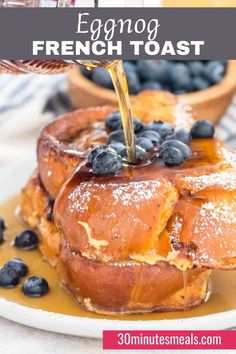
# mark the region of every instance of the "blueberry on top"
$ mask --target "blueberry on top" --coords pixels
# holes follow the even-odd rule
[[[13,269],[17,273],[19,277],[23,277],[27,275],[28,271],[28,267],[24,262],[23,260],[16,258],[15,258],[5,263],[4,267]]]
[[[120,153],[125,147],[125,145],[123,143],[115,141],[112,141],[108,146],[114,150],[119,154],[120,154]]]
[[[134,131],[136,135],[138,133],[143,129],[143,123],[141,122],[142,121],[136,118],[133,118]]]
[[[108,144],[109,144],[114,141],[119,141],[117,142],[125,143],[125,140],[124,133],[123,129],[119,129],[111,133],[108,137]]]
[[[160,143],[161,139],[161,137],[156,131],[152,130],[143,130],[139,135],[139,137],[144,137],[148,139],[155,145],[159,143]]]
[[[182,142],[186,144],[188,144],[191,140],[191,136],[189,132],[183,129],[177,129],[174,133],[166,138],[166,140],[177,140]]]
[[[139,160],[144,160],[147,156],[147,151],[145,149],[138,145],[136,145],[136,159]],[[127,158],[127,153],[126,149],[123,149],[120,154],[120,156],[125,158],[126,156]]]
[[[85,67],[81,66],[80,69],[81,73],[86,77],[90,79],[92,75],[92,70],[89,70]]]
[[[16,235],[15,241],[14,243],[15,247],[25,250],[32,250],[38,247],[39,240],[37,235],[34,231],[29,229],[25,229],[25,230],[21,232],[17,237]]]
[[[9,267],[5,267],[5,266],[0,269],[0,287],[7,288],[12,288],[18,285],[20,277],[19,276],[17,272],[13,269]]]
[[[189,146],[182,142],[177,140],[167,140],[163,142],[160,147],[160,151],[166,150],[165,149],[170,147],[174,147],[181,151],[181,152],[186,160],[188,158],[192,155],[191,148],[190,150]]]
[[[178,148],[174,147],[168,147],[161,151],[161,152],[159,156],[163,161],[166,166],[171,167],[179,166],[179,165],[183,164],[184,160],[184,157],[182,153]]]
[[[92,163],[94,159],[97,155],[105,150],[108,150],[114,153],[114,149],[112,149],[111,145],[107,146],[108,145],[104,145],[102,146],[98,146],[92,149],[89,154],[88,157],[88,162],[91,163]]]
[[[210,122],[206,120],[201,120],[203,121],[198,121],[194,123],[190,131],[192,138],[196,139],[213,138],[215,132],[215,128],[213,124]]]
[[[105,123],[105,127],[109,130],[113,131],[121,128],[122,127],[122,123],[121,116],[120,112],[116,111],[118,112],[114,112],[110,113],[106,119]]]
[[[154,145],[150,139],[143,137],[139,137],[136,142],[138,146],[140,146],[147,151],[151,150],[152,148],[153,150]]]
[[[162,139],[166,137],[168,135],[172,133],[173,133],[173,127],[169,124],[160,120],[156,121],[154,121],[149,123],[145,126],[144,130],[152,130],[156,132],[160,135]]]
[[[44,278],[37,276],[31,276],[25,281],[22,287],[22,292],[23,290],[24,295],[31,297],[40,297],[48,293],[49,289],[49,287],[48,283]]]
[[[92,163],[92,167],[93,173],[100,175],[114,174],[115,173],[121,169],[122,169],[122,160],[120,156],[116,153],[114,153],[108,150],[104,150],[104,151],[99,153],[94,159]]]

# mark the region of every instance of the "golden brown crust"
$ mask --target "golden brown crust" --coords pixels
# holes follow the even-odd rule
[[[37,156],[40,176],[44,186],[51,196],[55,198],[59,192],[63,184],[72,173],[75,168],[83,161],[85,151],[95,145],[106,143],[107,134],[103,124],[100,125],[95,122],[101,122],[113,111],[117,111],[116,107],[105,107],[90,108],[69,113],[47,125],[42,131],[38,140],[37,149]],[[193,123],[190,108],[182,104],[177,104],[176,97],[166,92],[145,91],[136,96],[132,102],[132,107],[133,115],[146,122],[161,119],[169,122],[177,126],[188,127]],[[98,131],[94,136],[90,133],[96,129]],[[83,128],[85,131],[81,134]]]
[[[62,283],[83,306],[90,311],[94,311],[100,313],[130,313],[160,311],[182,310],[187,309],[200,304],[205,299],[207,292],[207,287],[210,271],[195,268],[187,272],[187,282],[184,288],[184,279],[183,272],[165,262],[159,262],[155,265],[130,261],[110,263],[95,262],[70,251],[68,247],[63,247],[59,262],[59,273],[62,279]]]
[[[39,235],[40,239],[40,243],[39,247],[45,259],[53,266],[57,265],[58,258],[60,251],[60,238],[59,233],[54,224],[51,220],[52,212],[52,204],[48,194],[43,187],[38,174],[38,171],[36,170],[28,181],[26,186],[22,189],[21,194],[21,199],[20,203],[21,211],[21,215],[23,219],[29,226],[37,231]]]

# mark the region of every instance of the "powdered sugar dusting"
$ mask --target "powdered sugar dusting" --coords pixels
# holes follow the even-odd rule
[[[70,212],[76,211],[83,212],[87,211],[90,203],[91,199],[99,201],[101,197],[101,190],[105,190],[110,191],[109,196],[109,202],[113,205],[134,206],[139,209],[141,201],[147,201],[152,199],[156,191],[160,188],[161,184],[161,180],[148,180],[146,181],[131,181],[127,183],[116,183],[108,182],[104,184],[102,183],[97,183],[93,181],[82,182],[69,194],[68,199],[73,203],[70,203]],[[171,183],[166,181],[165,183]]]
[[[192,194],[203,190],[210,187],[217,188],[217,187],[221,189],[231,191],[236,190],[236,175],[233,171],[229,170],[231,171],[226,171],[217,173],[213,173],[209,175],[204,175],[196,177],[195,176],[191,177],[192,176],[185,177],[184,181],[185,183],[185,187],[186,187],[191,190]]]

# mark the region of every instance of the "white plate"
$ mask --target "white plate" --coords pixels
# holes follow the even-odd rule
[[[230,328],[236,326],[236,310],[233,310],[205,316],[182,319],[166,320],[130,321],[99,319],[83,318],[53,313],[20,305],[2,298],[0,298],[0,316],[28,326],[59,333],[95,338],[102,338],[102,330],[176,330],[207,330],[205,329],[213,330]],[[33,169],[33,165],[32,161],[25,161],[16,163],[5,169],[0,171],[0,203],[19,191],[26,181]]]

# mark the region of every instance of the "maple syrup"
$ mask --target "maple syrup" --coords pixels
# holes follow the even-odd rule
[[[88,70],[93,70],[98,67],[103,67],[109,71],[116,93],[121,114],[127,153],[127,159],[129,163],[136,163],[135,148],[135,142],[133,122],[127,82],[126,77],[121,60],[116,60],[111,62],[106,60],[100,61],[85,60],[81,61],[77,60],[71,61],[73,60],[0,60],[0,73],[3,72],[18,74],[32,72],[42,74],[53,74],[62,73],[68,70],[73,65],[84,65]]]
[[[109,316],[96,314],[85,310],[79,306],[73,299],[59,284],[59,277],[55,269],[50,266],[47,262],[43,260],[42,256],[38,250],[28,251],[21,251],[10,244],[15,237],[24,227],[16,216],[15,211],[19,203],[19,195],[10,199],[0,206],[0,215],[6,220],[7,228],[5,235],[6,241],[0,247],[0,265],[3,265],[5,262],[14,257],[22,258],[29,267],[29,275],[38,275],[44,277],[48,281],[50,288],[49,294],[41,298],[30,298],[25,296],[21,291],[21,285],[25,278],[21,282],[16,288],[10,289],[6,289],[0,288],[0,296],[10,301],[29,307],[39,309],[56,313],[82,317],[130,320],[151,320],[174,319],[195,317],[207,315],[236,309],[236,271],[214,271],[212,279],[212,294],[208,301],[195,308],[182,312],[170,312],[143,314]]]

